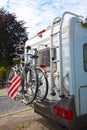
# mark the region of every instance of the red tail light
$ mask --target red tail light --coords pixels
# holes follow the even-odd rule
[[[63,108],[56,106],[54,108],[56,114],[68,120],[72,120],[72,111],[68,110],[66,110]]]

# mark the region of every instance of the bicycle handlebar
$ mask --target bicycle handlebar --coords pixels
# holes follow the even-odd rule
[[[24,57],[24,60],[27,56],[27,58],[37,59],[39,57],[38,54],[37,48],[31,48],[31,46],[29,46],[25,47],[26,51],[27,49],[27,53],[19,54],[17,51],[17,49],[25,48],[24,47],[25,46],[16,46],[16,48],[14,49],[16,49],[15,53],[11,53],[10,56],[12,56],[13,54],[14,58],[12,60],[17,62],[20,61],[22,62]],[[34,54],[32,54],[32,49],[34,52]],[[29,53],[29,51],[30,51],[30,52]],[[30,57],[28,57],[28,56],[29,56]]]

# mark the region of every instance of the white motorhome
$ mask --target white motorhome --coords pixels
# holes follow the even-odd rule
[[[46,98],[43,102],[39,102],[35,101],[34,104],[34,111],[44,116],[54,120],[70,129],[71,130],[73,130],[79,126],[79,127],[87,124],[87,19],[82,16],[69,12],[65,12],[62,16],[61,18],[55,18],[52,25],[41,31],[35,36],[30,39],[29,40],[26,44],[38,49],[39,55],[39,60],[37,61],[38,65],[39,65],[43,63],[47,65],[46,69],[48,77],[49,89],[48,94]],[[68,18],[65,18],[66,14],[72,16]]]

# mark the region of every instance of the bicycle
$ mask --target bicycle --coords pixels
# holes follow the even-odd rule
[[[19,88],[20,88],[20,91],[19,91],[22,95],[21,97],[19,93],[19,96],[16,97],[20,99],[22,98],[25,103],[28,104],[32,103],[35,99],[37,99],[41,101],[45,99],[47,95],[48,91],[48,84],[46,76],[44,73],[44,70],[40,67],[36,67],[35,63],[34,65],[33,65],[30,60],[28,62],[28,59],[33,59],[34,59],[34,60],[38,58],[38,55],[36,54],[34,54],[37,53],[36,50],[37,49],[32,49],[32,50],[36,51],[35,52],[36,53],[33,54],[27,52],[31,51],[31,48],[32,47],[28,46],[26,47],[27,53],[25,54],[26,56],[26,62],[24,62],[22,61],[22,57],[20,58],[14,58],[13,60],[17,62],[21,61],[20,62],[20,63],[15,66],[10,69],[8,76],[8,82],[9,80],[11,81],[14,76],[17,75],[22,77],[22,81]],[[41,90],[43,89],[41,88],[45,83],[46,89],[44,95],[43,95]],[[17,54],[18,56],[20,55],[18,54]]]
[[[37,64],[37,60],[36,60],[39,56],[38,57],[38,52],[36,48],[32,49],[31,48],[27,51],[30,51],[32,53],[30,54],[31,53],[29,53],[31,60],[32,58],[32,63],[34,67],[37,74],[38,86],[38,90],[37,91],[35,100],[38,101],[42,101],[47,97],[48,91],[48,83],[46,71],[43,69],[47,66],[43,64],[39,66]],[[33,56],[31,55],[33,53],[35,54]],[[35,52],[32,52],[33,50]]]
[[[19,101],[19,98],[21,101],[21,99],[27,104],[32,103],[36,96],[38,84],[37,81],[37,74],[33,66],[31,66],[30,62],[26,62],[26,63],[22,60],[22,56],[21,58],[20,55],[16,53],[17,57],[18,56],[20,57],[13,58],[13,62],[14,61],[19,64],[17,64],[14,66],[9,70],[7,82],[10,83],[13,77],[17,75],[18,76],[22,77],[22,82],[20,83],[18,92],[16,97]],[[19,62],[21,63],[18,63]]]
[[[35,59],[34,60],[31,56],[33,65],[34,66],[38,77],[38,88],[36,96],[36,99],[34,100],[38,101],[42,101],[47,97],[48,91],[48,81],[47,77],[48,77],[46,72],[45,69],[46,65],[44,64],[39,65],[41,66],[37,65],[37,58]],[[36,48],[32,49],[31,50],[30,48],[31,54],[34,49],[34,55],[37,56],[38,54],[38,52]],[[38,57],[39,57],[39,56],[38,55]]]

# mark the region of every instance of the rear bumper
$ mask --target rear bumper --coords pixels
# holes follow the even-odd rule
[[[76,116],[75,109],[74,100],[74,96],[70,96],[67,98],[62,99],[58,102],[59,101],[46,100],[42,102],[34,102],[34,108],[35,112],[36,112],[41,115],[48,118],[53,120],[66,127],[70,129],[71,130],[71,129],[75,129],[75,127],[79,127],[83,126],[87,124],[87,119],[85,120],[81,117],[77,118]],[[69,120],[65,119],[62,117],[56,114],[54,108],[56,106],[61,107],[67,110],[68,110],[72,111],[73,115],[73,116],[72,120]]]

